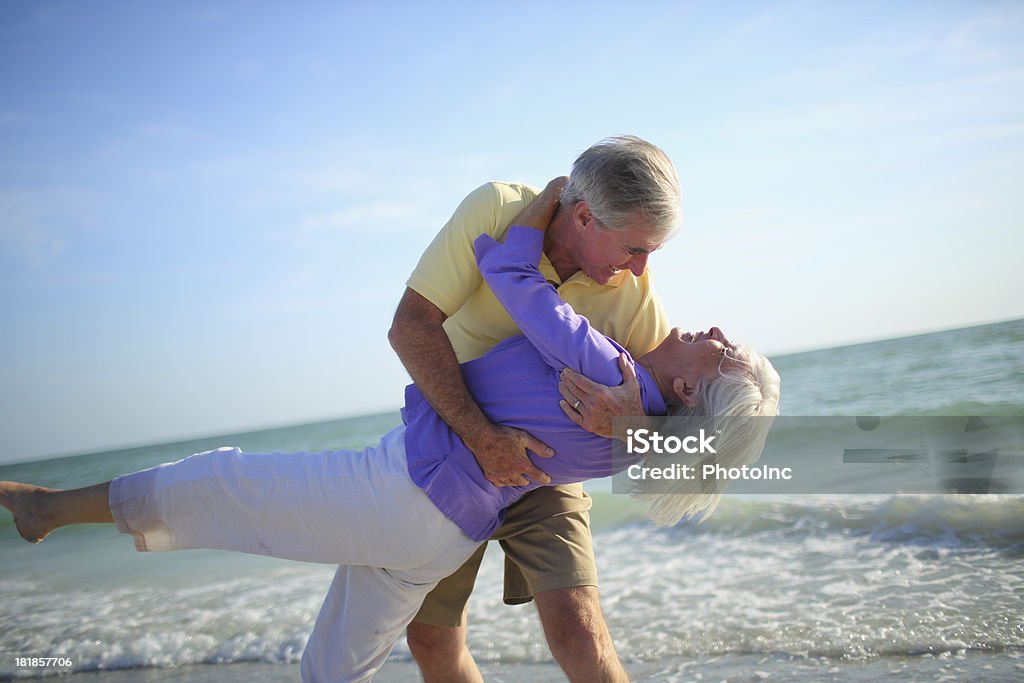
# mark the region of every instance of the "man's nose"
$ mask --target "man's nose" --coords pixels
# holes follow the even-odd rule
[[[632,256],[628,262],[628,266],[632,273],[637,277],[641,277],[646,267],[649,254],[645,253]]]

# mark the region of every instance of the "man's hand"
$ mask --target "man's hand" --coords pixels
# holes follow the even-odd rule
[[[559,389],[563,398],[560,402],[560,407],[573,422],[590,432],[608,438],[612,437],[612,421],[613,417],[645,415],[640,396],[639,384],[634,367],[625,354],[619,354],[619,364],[623,377],[623,382],[617,387],[610,387],[594,382],[582,375],[568,368],[561,372]]]
[[[526,455],[526,448],[543,458],[555,455],[552,449],[526,432],[493,424],[481,410],[464,383],[454,351],[442,326],[446,317],[443,312],[417,292],[407,288],[397,311],[388,339],[417,386],[439,415],[461,438],[475,456],[487,479],[497,486],[527,485],[526,476],[542,483],[549,483],[550,478],[534,466]]]
[[[474,455],[486,478],[496,486],[526,486],[529,482],[527,477],[543,484],[550,483],[550,477],[542,471],[535,467],[526,454],[526,449],[542,457],[550,457],[554,455],[553,449],[526,432],[515,428],[491,424],[489,428],[464,441]]]

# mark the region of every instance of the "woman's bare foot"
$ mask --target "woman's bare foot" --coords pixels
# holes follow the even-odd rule
[[[23,538],[31,543],[38,543],[59,526],[55,518],[50,512],[46,503],[48,495],[58,490],[16,482],[0,481],[0,504],[12,513],[18,531]]]

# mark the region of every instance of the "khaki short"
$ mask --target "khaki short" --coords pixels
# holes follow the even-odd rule
[[[564,588],[597,585],[597,573],[589,524],[589,512],[592,502],[579,483],[565,486],[539,488],[529,493],[511,507],[502,526],[497,529],[491,540],[498,540],[505,552],[504,600],[506,604],[519,604],[531,601],[535,593]],[[442,627],[457,627],[466,623],[467,605],[486,546],[485,542],[460,569],[442,581],[425,599],[414,621]]]

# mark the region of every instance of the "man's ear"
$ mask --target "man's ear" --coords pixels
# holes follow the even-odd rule
[[[696,387],[690,385],[681,378],[676,377],[673,381],[672,387],[675,395],[686,407],[691,408],[695,407],[696,403]]]
[[[592,213],[586,201],[580,200],[575,203],[572,208],[575,227],[579,230],[584,230],[586,223],[592,220]]]

